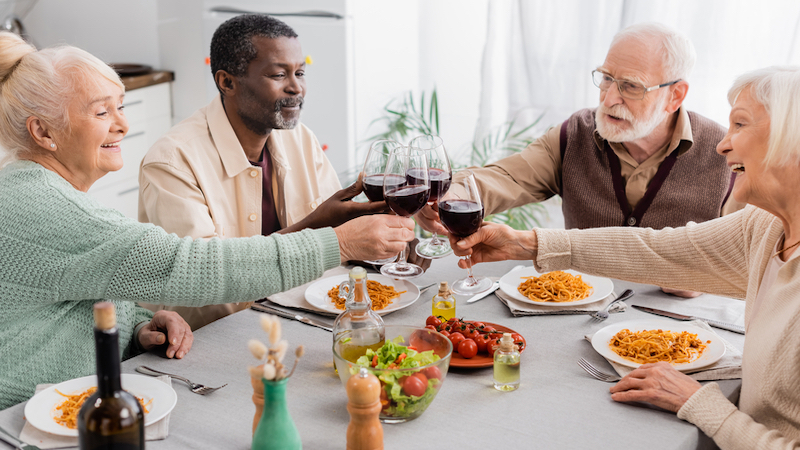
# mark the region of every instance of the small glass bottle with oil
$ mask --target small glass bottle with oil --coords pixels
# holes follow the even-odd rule
[[[383,346],[385,338],[384,322],[380,316],[372,310],[372,303],[367,291],[367,273],[365,269],[357,266],[350,270],[349,279],[340,285],[340,294],[346,298],[345,309],[335,320],[333,326],[333,338],[334,346],[342,338],[339,348],[340,354],[347,361],[354,362],[365,353],[368,348],[375,350]],[[334,357],[334,369],[336,362]]]
[[[442,281],[439,285],[439,291],[432,299],[432,315],[436,317],[441,317],[445,321],[455,317],[456,315],[456,302],[455,298],[450,290],[446,281]]]
[[[512,338],[511,333],[504,333],[501,339],[499,348],[495,351],[493,367],[494,388],[501,391],[512,391],[518,389],[520,382],[520,353]]]

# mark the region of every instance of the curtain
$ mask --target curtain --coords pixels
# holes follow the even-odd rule
[[[675,28],[689,37],[695,46],[698,58],[689,81],[690,87],[685,106],[726,126],[729,110],[726,94],[736,76],[746,71],[773,65],[800,65],[800,3],[795,0],[570,0],[501,0],[489,2],[487,38],[483,56],[480,113],[476,132],[480,135],[511,119],[521,128],[543,114],[538,131],[559,123],[581,108],[597,107],[600,91],[591,83],[590,72],[603,63],[612,38],[619,30],[638,22],[656,21]]]

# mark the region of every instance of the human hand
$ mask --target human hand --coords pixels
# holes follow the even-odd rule
[[[443,235],[447,235],[447,230],[440,222],[438,211],[433,208],[433,206],[426,204],[414,217],[419,225],[424,229],[429,232]],[[437,206],[439,204],[433,204]]]
[[[144,349],[149,350],[153,348],[164,344],[169,338],[169,343],[165,353],[168,358],[182,358],[191,348],[193,341],[193,334],[189,325],[179,314],[173,311],[160,310],[156,312],[150,322],[140,329],[137,339]]]
[[[347,222],[335,229],[339,243],[342,263],[349,260],[373,260],[384,259],[399,254],[407,244],[415,238],[413,230],[415,225],[413,219],[392,215],[371,215],[357,218]]]
[[[456,255],[460,256],[471,255],[472,263],[488,262],[510,260],[535,260],[537,252],[537,243],[535,231],[517,231],[506,225],[487,222],[483,222],[479,230],[475,233],[465,238],[459,238],[449,235],[451,247]],[[459,267],[466,269],[468,263],[464,260],[459,260]]]
[[[293,232],[308,228],[313,229],[328,227],[337,227],[352,219],[366,215],[388,212],[389,208],[385,201],[360,203],[351,200],[363,191],[362,180],[360,176],[354,184],[336,192],[302,220],[291,226],[283,229],[281,233]]]
[[[662,287],[662,292],[684,298],[694,298],[702,295],[702,293],[693,291],[676,289]]]
[[[423,257],[418,255],[416,251],[416,247],[420,241],[416,238],[408,243],[407,250],[407,262],[419,266],[423,271],[427,271],[431,264],[432,259]]]
[[[677,412],[692,395],[703,386],[700,383],[680,372],[668,363],[663,361],[655,364],[644,364],[626,376],[610,389],[612,400],[620,402],[646,402],[670,411]]]

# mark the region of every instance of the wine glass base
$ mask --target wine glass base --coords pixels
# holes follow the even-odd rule
[[[416,265],[408,263],[401,265],[397,263],[382,265],[380,272],[384,275],[391,278],[408,279],[415,278],[420,276],[425,272],[422,268]]]
[[[453,282],[451,289],[455,294],[462,295],[475,295],[489,290],[493,284],[492,280],[486,277],[473,277],[472,280],[468,277]]]
[[[417,255],[424,258],[431,259],[436,259],[444,257],[453,253],[448,242],[441,239],[436,243],[433,238],[430,238],[419,241],[415,250]]]
[[[397,259],[397,255],[392,257],[378,260],[366,260],[362,262],[366,262],[364,263],[380,266],[393,262]]]

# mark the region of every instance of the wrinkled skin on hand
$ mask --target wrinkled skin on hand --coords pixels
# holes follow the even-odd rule
[[[700,383],[679,371],[666,362],[660,362],[653,364],[644,364],[626,376],[610,389],[612,400],[620,402],[646,402],[676,413],[694,393],[702,387]]]
[[[334,229],[339,241],[341,260],[345,262],[351,260],[374,260],[387,258],[396,255],[414,239],[414,223],[412,219],[391,215],[381,214],[379,215],[363,216],[352,220]]]
[[[167,358],[182,358],[188,353],[192,346],[193,340],[193,334],[189,325],[177,312],[161,310],[156,312],[150,322],[140,329],[137,339],[144,349],[149,350],[163,345],[168,342],[165,354]]]

